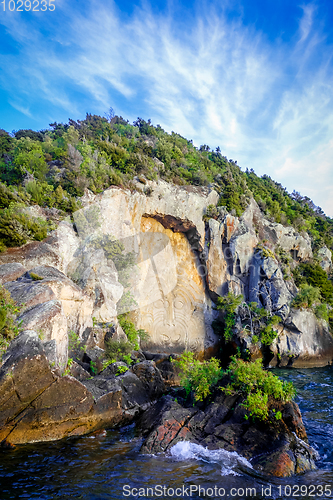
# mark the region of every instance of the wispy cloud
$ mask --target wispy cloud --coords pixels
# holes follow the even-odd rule
[[[29,108],[25,106],[20,104],[21,103],[14,102],[10,100],[9,99],[9,103],[12,107],[26,116],[32,118],[31,112],[30,112]]]
[[[267,173],[290,189],[297,189],[310,196],[329,213],[333,215],[330,192],[333,187],[333,165],[332,148],[333,126],[332,47],[328,46],[320,24],[316,23],[318,9],[311,3],[301,6],[298,27],[291,42],[274,44],[253,26],[243,24],[241,17],[231,19],[211,4],[192,17],[185,30],[183,20],[176,19],[171,10],[159,15],[147,5],[135,9],[131,17],[122,15],[114,3],[96,2],[79,10],[63,3],[56,23],[50,16],[42,27],[53,35],[46,39],[36,25],[26,26],[21,17],[20,24],[13,18],[7,21],[7,31],[21,46],[21,56],[0,56],[1,67],[6,69],[1,83],[14,94],[26,95],[26,109],[31,110],[36,99],[42,99],[75,117],[80,107],[80,95],[88,96],[94,108],[103,113],[111,104],[119,114],[134,118],[139,114],[160,124],[168,130],[175,130],[199,144],[220,145],[223,152],[244,167],[253,168],[260,174]]]
[[[311,4],[302,6],[301,7],[303,11],[303,15],[300,21],[299,26],[300,38],[299,43],[304,42],[310,34],[311,32],[313,21],[313,16],[315,8],[314,4]]]

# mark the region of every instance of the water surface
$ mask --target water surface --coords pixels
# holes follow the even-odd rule
[[[329,367],[315,370],[276,370],[277,375],[294,382],[298,393],[296,400],[300,407],[310,443],[319,453],[318,470],[290,478],[280,479],[263,476],[252,469],[250,464],[240,457],[223,451],[209,452],[202,448],[183,443],[174,448],[169,455],[148,456],[140,453],[141,440],[136,434],[135,425],[119,430],[110,430],[89,436],[55,442],[21,446],[9,451],[0,451],[0,500],[26,498],[46,500],[55,499],[113,500],[128,498],[149,498],[153,499],[182,498],[202,499],[213,498],[226,498],[239,500],[246,498],[271,498],[278,499],[297,498],[310,499],[333,498],[333,421],[332,417],[333,369]]]

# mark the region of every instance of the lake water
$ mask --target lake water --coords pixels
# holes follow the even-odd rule
[[[237,500],[248,498],[266,499],[270,498],[279,499],[295,498],[312,499],[333,498],[333,367],[313,370],[276,370],[276,374],[294,383],[298,393],[296,400],[300,407],[310,443],[319,453],[318,470],[290,478],[280,479],[264,476],[254,471],[249,463],[237,455],[222,451],[210,452],[199,446],[180,443],[168,455],[148,456],[140,453],[141,440],[136,436],[135,425],[119,430],[109,430],[90,436],[56,442],[21,446],[9,451],[0,451],[0,500],[26,498],[46,500],[53,499],[73,499],[106,500],[146,498],[155,499],[181,498],[204,499],[233,498]]]

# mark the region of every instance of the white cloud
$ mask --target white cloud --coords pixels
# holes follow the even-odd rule
[[[313,21],[313,16],[315,8],[314,5],[310,4],[308,5],[301,6],[301,7],[303,11],[303,16],[300,21],[299,28],[300,37],[299,41],[300,43],[305,41],[311,32]]]
[[[333,210],[330,195],[333,185],[332,173],[333,101],[331,47],[325,45],[325,37],[316,23],[316,9],[312,3],[301,7],[303,12],[294,41],[286,45],[282,43],[273,45],[252,26],[245,26],[240,19],[232,21],[209,6],[190,22],[186,31],[170,13],[160,16],[150,11],[148,6],[136,8],[132,16],[125,18],[117,10],[115,4],[94,2],[92,10],[84,16],[62,3],[65,18],[52,30],[53,38],[48,41],[37,31],[30,30],[22,24],[8,22],[7,29],[23,46],[20,61],[13,55],[0,58],[1,66],[7,68],[2,84],[16,92],[26,92],[28,109],[30,96],[35,92],[37,96],[65,109],[74,117],[80,102],[72,98],[69,88],[77,89],[90,97],[103,113],[111,104],[119,114],[127,115],[117,102],[127,102],[135,118],[139,113],[168,129],[176,131],[200,144],[220,145],[223,153],[234,159],[244,168],[252,168],[260,174],[267,173],[290,189],[297,189],[310,196],[332,216]]]
[[[32,115],[28,107],[24,106],[17,102],[12,102],[14,101],[9,100],[9,103],[12,107],[26,116],[32,118]]]

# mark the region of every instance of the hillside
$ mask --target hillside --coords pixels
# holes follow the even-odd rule
[[[23,207],[36,204],[44,207],[55,208],[69,214],[81,207],[79,199],[87,188],[98,194],[113,184],[135,190],[133,176],[141,175],[150,180],[162,179],[178,185],[212,186],[220,195],[218,205],[223,206],[239,217],[253,196],[266,217],[285,226],[291,225],[299,232],[306,231],[310,236],[314,253],[324,245],[333,249],[333,220],[325,215],[309,198],[296,192],[290,194],[279,184],[266,175],[258,177],[253,170],[243,172],[236,162],[222,155],[220,148],[213,151],[205,144],[196,149],[191,142],[174,132],[168,134],[159,125],[155,126],[139,117],[132,125],[121,117],[114,116],[111,120],[87,113],[86,120],[71,120],[66,124],[52,123],[50,128],[42,131],[18,130],[12,135],[0,129],[0,234],[1,248],[21,245],[30,239],[41,240],[52,226],[51,219],[48,226],[29,217]]]

